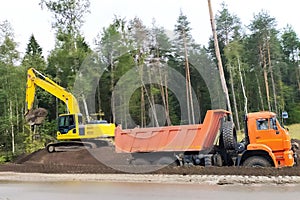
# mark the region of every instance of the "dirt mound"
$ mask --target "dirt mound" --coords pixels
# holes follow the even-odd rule
[[[44,164],[49,165],[53,164],[60,165],[92,165],[109,164],[116,165],[129,164],[130,154],[121,154],[115,153],[113,147],[102,147],[95,149],[83,149],[76,151],[58,152],[52,153],[48,153],[46,149],[39,150],[31,154],[25,156],[23,155],[14,162],[16,164]]]
[[[191,175],[193,174],[222,175],[229,175],[268,176],[300,176],[300,165],[294,167],[286,168],[257,168],[235,167],[203,167],[199,166],[179,167],[175,167],[169,166],[161,167],[156,170],[148,166],[135,166],[128,164],[131,158],[130,154],[120,154],[115,152],[113,147],[104,147],[100,148],[87,150],[85,149],[73,152],[61,152],[49,153],[44,149],[35,152],[29,155],[23,155],[16,159],[14,163],[0,165],[0,171],[30,172],[53,173],[126,173],[130,172],[135,173],[175,174]],[[300,140],[293,139],[293,142],[300,144]],[[300,156],[298,158],[298,163],[300,164]],[[298,155],[300,155],[300,151],[298,148]]]

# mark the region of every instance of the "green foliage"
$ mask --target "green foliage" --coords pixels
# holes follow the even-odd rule
[[[16,158],[17,155],[12,154],[11,152],[6,152],[8,153],[0,153],[0,164],[3,164],[11,161]]]
[[[42,49],[36,40],[34,36],[35,35],[31,35],[29,42],[27,46],[25,55],[22,61],[22,66],[24,66],[26,68],[30,68],[32,67],[38,70],[39,71],[41,71],[45,69],[46,63],[42,54],[43,53]]]
[[[31,137],[33,136],[28,136],[25,140],[24,143],[26,144],[25,148],[25,152],[27,153],[31,153],[36,151],[37,150],[41,149],[45,147],[45,142],[47,141],[39,140],[32,140],[32,138]]]
[[[0,164],[2,164],[6,162],[7,160],[5,156],[0,156]]]
[[[42,125],[38,126],[30,127],[27,125],[26,127],[27,133],[25,133],[23,142],[24,148],[26,153],[31,153],[45,147],[47,143],[55,141],[56,131],[57,124],[56,120],[49,122],[47,119]]]
[[[286,124],[294,124],[299,122],[300,120],[300,105],[299,103],[297,104],[287,105],[287,107],[291,107],[292,109],[287,110],[288,114],[289,114],[289,118],[287,119],[286,120]]]
[[[89,0],[41,0],[40,3],[41,7],[44,8],[44,6],[52,13],[55,19],[56,20],[52,23],[53,27],[59,31],[73,35],[75,33],[79,32],[80,28],[82,25],[84,21],[83,19],[83,15],[90,12],[89,10],[90,4]]]

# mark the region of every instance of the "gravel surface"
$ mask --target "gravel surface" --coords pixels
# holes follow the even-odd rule
[[[204,184],[217,185],[240,184],[300,184],[300,176],[281,176],[277,177],[257,176],[240,176],[232,175],[234,176],[224,175],[188,175],[150,174],[54,174],[32,173],[1,172],[0,173],[0,181],[42,182],[53,182],[62,181],[66,182],[75,181],[102,182],[126,182],[149,183],[163,183],[174,184],[178,183],[185,184]]]

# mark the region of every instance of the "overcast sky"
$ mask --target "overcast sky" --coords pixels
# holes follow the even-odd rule
[[[170,31],[173,31],[175,25],[181,9],[191,23],[192,33],[195,40],[202,45],[206,45],[211,32],[209,17],[207,0],[152,0],[148,1],[144,0],[90,0],[91,4],[91,13],[86,15],[85,19],[85,23],[81,31],[93,49],[93,41],[103,28],[108,26],[113,20],[115,15],[119,16],[128,20],[132,19],[136,16],[140,18],[146,26],[150,27],[154,17],[157,25],[161,26]],[[43,49],[44,55],[48,55],[51,49],[53,49],[55,39],[54,32],[51,28],[51,23],[53,20],[49,11],[41,9],[39,5],[40,0],[11,0],[7,1],[3,1],[0,7],[0,22],[7,20],[11,23],[15,33],[15,39],[19,46],[19,52],[24,53],[30,36],[32,32]],[[258,13],[262,10],[268,11],[271,17],[275,17],[278,23],[278,28],[282,29],[288,24],[292,25],[299,37],[300,33],[300,25],[299,21],[300,17],[298,4],[296,0],[277,1],[271,0],[253,0],[249,1],[243,0],[211,0],[214,14],[220,9],[220,4],[224,1],[228,6],[230,12],[237,15],[241,20],[244,25],[248,25],[253,18],[254,14]]]

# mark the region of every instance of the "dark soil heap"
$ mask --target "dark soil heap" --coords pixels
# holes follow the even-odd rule
[[[40,150],[28,155],[22,155],[12,163],[0,165],[0,171],[26,172],[47,173],[129,173],[140,173],[163,174],[174,174],[191,175],[195,174],[202,175],[234,175],[263,176],[300,176],[300,166],[281,168],[257,168],[235,167],[212,167],[190,166],[191,167],[168,166],[160,167],[155,170],[148,166],[134,166],[128,163],[131,158],[130,154],[120,154],[115,152],[113,147],[103,147],[101,148],[88,150],[84,149],[76,151],[48,153],[45,149]],[[292,140],[300,144],[300,140]],[[298,158],[298,163],[300,163],[300,158]],[[298,153],[300,156],[300,152],[298,149]]]

